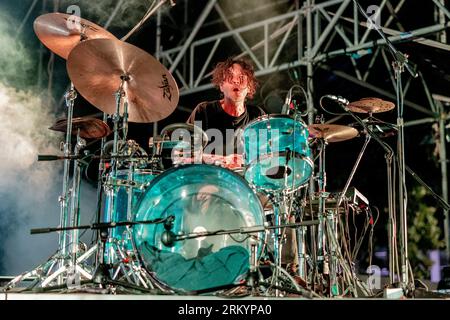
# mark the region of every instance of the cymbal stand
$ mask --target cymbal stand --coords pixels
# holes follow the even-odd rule
[[[79,226],[80,222],[80,214],[79,199],[80,191],[81,175],[80,162],[78,158],[80,152],[86,145],[86,141],[80,137],[78,129],[77,138],[77,142],[74,149],[74,157],[75,155],[74,168],[73,183],[72,187],[71,208],[72,220],[71,225],[74,227]],[[72,256],[72,263],[74,267],[76,264],[77,255],[79,244],[79,229],[74,229],[72,233],[72,248],[71,252]]]
[[[71,83],[69,90],[64,94],[67,110],[67,124],[65,141],[62,146],[64,154],[63,179],[62,193],[59,197],[58,200],[60,204],[60,226],[65,227],[69,226],[69,206],[68,206],[70,197],[69,182],[69,178],[71,158],[71,139],[74,102],[77,96],[73,83]],[[59,233],[58,242],[58,247],[57,251],[49,260],[33,269],[18,276],[5,286],[7,288],[11,288],[21,281],[32,276],[37,276],[40,282],[42,277],[49,276],[56,265],[57,269],[62,269],[68,256],[68,232],[65,230]],[[61,285],[64,280],[61,274],[57,279],[58,284]]]
[[[108,229],[120,226],[129,226],[137,224],[153,224],[164,223],[166,219],[154,219],[156,220],[134,221],[123,221],[108,223],[96,223],[92,225],[84,225],[72,226],[65,228],[40,228],[31,230],[31,234],[36,234],[62,231],[63,229],[70,230],[87,230],[85,229],[97,230],[100,235],[101,243],[98,244],[98,248],[95,246],[82,255],[77,260],[78,263],[87,259],[96,251],[103,257],[102,253],[108,237]],[[141,291],[147,293],[152,293],[151,289],[158,289],[163,290],[162,286],[154,285],[151,281],[151,276],[147,273],[147,278],[149,282],[149,286],[137,286],[131,283],[128,283],[111,279],[108,266],[105,262],[105,260],[101,260],[101,262],[92,273],[93,275],[86,280],[77,279],[75,283],[77,286],[72,288],[82,289],[80,287],[90,284],[100,285],[100,287],[105,288],[112,286],[120,286]],[[67,288],[65,285],[47,286],[39,291],[41,292],[62,289],[71,288],[67,282]],[[53,277],[56,278],[57,274]]]
[[[317,258],[317,265],[319,273],[323,273],[325,268],[325,243],[324,228],[325,230],[324,219],[326,214],[325,209],[325,203],[327,196],[325,191],[326,187],[326,172],[325,167],[326,151],[326,147],[328,143],[325,139],[319,139],[321,143],[321,148],[319,152],[319,163],[318,182],[319,204],[318,215],[319,223],[318,227]]]
[[[329,236],[336,237],[337,232],[336,228],[335,217],[332,212],[327,212],[326,207],[326,201],[328,194],[326,191],[326,149],[328,142],[325,138],[319,138],[321,148],[319,152],[319,163],[318,184],[319,203],[318,214],[318,218],[319,222],[317,234],[317,265],[315,269],[316,276],[319,275],[323,276],[328,274],[329,278],[329,284],[330,294],[332,295],[336,293],[337,283],[337,271],[336,242],[330,241]],[[329,253],[327,253],[326,244],[329,244]],[[332,230],[332,235],[326,230]],[[323,283],[323,279],[319,278],[322,283]]]
[[[117,173],[117,159],[118,153],[119,133],[120,111],[121,104],[123,96],[126,100],[125,93],[124,89],[123,89],[125,82],[130,80],[129,75],[122,75],[120,78],[121,82],[119,87],[115,94],[116,102],[116,111],[113,117],[114,129],[114,133],[113,150],[111,156],[113,160],[112,163],[112,171],[114,177]],[[124,132],[127,132],[127,127],[123,126]],[[127,105],[126,101],[125,101],[124,105]],[[128,116],[124,116],[124,118],[126,117]]]
[[[71,145],[72,123],[74,102],[77,96],[73,83],[71,83],[69,91],[65,95],[66,105],[68,109],[67,114],[67,122],[66,137],[64,145],[64,156],[66,157],[64,161],[63,184],[62,194],[59,198],[60,206],[60,227],[67,227],[69,223],[68,201],[70,196],[68,191],[69,181],[70,161],[69,157],[71,154]],[[67,256],[67,243],[68,235],[66,230],[60,232],[59,237],[59,244],[58,249],[60,253],[60,257],[58,261],[58,269],[63,268],[65,260]],[[57,283],[61,285],[63,281],[61,277],[58,277]]]
[[[352,112],[343,104],[339,105],[363,127],[366,133],[384,149],[386,162],[387,182],[388,204],[388,211],[389,219],[388,217],[389,259],[389,272],[390,284],[393,285],[397,278],[401,279],[398,273],[397,236],[397,232],[395,197],[393,181],[393,169],[392,160],[394,156],[394,152],[390,146],[382,141],[372,130],[367,124]]]
[[[370,135],[366,133],[366,138],[362,148],[359,154],[350,174],[342,191],[337,202],[336,208],[336,212],[338,211],[339,207],[343,200],[352,180],[361,160],[364,153],[367,147],[367,146],[371,139]]]
[[[113,132],[114,130],[113,149],[111,155],[111,167],[112,169],[109,177],[108,178],[109,180],[117,178],[117,171],[119,155],[119,150],[118,146],[119,142],[119,133],[120,111],[121,103],[122,99],[125,95],[123,88],[125,81],[129,80],[128,76],[123,75],[119,78],[121,78],[121,82],[119,87],[115,94],[116,102],[116,110],[113,116],[113,121],[114,125]],[[106,217],[104,222],[108,223],[113,222],[114,217],[113,215],[116,210],[117,190],[114,181],[108,182],[105,188],[107,193],[109,193],[111,200],[111,204],[106,210]],[[109,251],[109,246],[106,246],[106,255]],[[125,126],[124,127],[124,131],[126,131]]]
[[[118,146],[119,140],[119,132],[120,110],[122,99],[125,95],[123,88],[125,81],[129,79],[129,77],[121,76],[121,82],[119,87],[115,94],[116,106],[116,110],[113,116],[113,124],[114,122],[113,130],[114,134],[113,145],[113,149],[111,153],[111,171],[105,186],[105,190],[111,200],[111,202],[106,209],[106,216],[103,222],[106,223],[112,223],[115,218],[114,215],[117,209],[117,186],[113,179],[117,178],[117,171],[119,155],[119,150]],[[114,249],[110,246],[115,244],[113,240],[115,236],[114,231],[113,234],[105,244],[105,249],[103,254],[107,256],[108,263],[112,263],[114,258]],[[104,258],[99,257],[100,261]]]
[[[42,287],[46,287],[52,283],[55,275],[59,277],[67,272],[66,281],[69,287],[71,281],[78,282],[82,276],[90,280],[92,276],[90,272],[81,267],[80,263],[90,257],[94,252],[96,248],[91,248],[88,252],[90,254],[79,256],[79,229],[76,228],[80,225],[80,195],[81,173],[81,167],[83,164],[79,157],[80,152],[86,145],[86,141],[80,137],[78,129],[77,138],[77,142],[74,148],[74,169],[71,193],[71,203],[70,207],[71,217],[71,226],[72,230],[71,235],[70,263],[66,262],[64,266],[60,267],[54,274],[46,279],[42,283]]]
[[[66,106],[68,107],[67,118],[66,138],[63,147],[64,156],[63,183],[62,193],[59,198],[60,208],[60,221],[61,231],[59,231],[58,246],[57,253],[46,262],[37,267],[33,270],[20,275],[11,281],[6,287],[11,288],[21,281],[31,276],[37,276],[37,280],[32,286],[47,287],[53,280],[60,286],[71,277],[77,272],[88,278],[90,277],[89,272],[79,267],[79,264],[91,256],[95,248],[90,250],[81,256],[77,258],[78,246],[78,233],[74,232],[70,235],[67,229],[69,225],[76,226],[79,222],[79,199],[80,171],[78,159],[74,163],[74,174],[73,178],[72,189],[69,189],[70,169],[70,163],[73,158],[77,159],[79,152],[87,143],[77,135],[77,143],[75,147],[75,158],[71,153],[71,143],[73,112],[74,102],[77,96],[73,83],[71,83],[70,88],[65,95]],[[69,253],[69,241],[71,241],[71,249]],[[66,271],[70,272],[64,277]],[[69,266],[73,269],[68,270]],[[56,265],[56,270],[53,270]]]
[[[105,149],[104,151],[107,136],[101,138],[101,142],[100,155],[98,175],[97,192],[97,212],[96,223],[101,223],[103,214],[102,210],[103,188],[103,183],[102,178],[105,173],[106,168],[105,163],[104,154],[105,156]],[[96,259],[96,267],[102,262],[103,257],[101,252],[97,252]],[[95,246],[101,241],[101,234],[99,230],[95,230],[96,234],[97,243]],[[107,122],[108,117],[107,113],[103,113],[103,122]]]
[[[120,237],[115,233],[110,237],[105,245],[105,253],[107,261],[113,266],[112,279],[116,279],[120,276],[124,276],[128,282],[138,285],[143,285],[145,288],[152,287],[151,281],[145,272],[135,260],[137,256],[137,251],[132,241],[132,256],[130,257],[123,243],[124,237],[131,237],[131,233],[130,226],[126,226],[126,231]],[[119,124],[121,116],[120,111],[123,99],[123,117],[122,122],[123,138],[125,141],[128,131],[128,103],[124,88],[125,83],[130,80],[129,76],[125,74],[120,77],[121,82],[119,87],[115,94],[116,100],[116,111],[113,117],[114,127],[114,135],[113,150],[111,156],[113,160],[111,176],[117,179],[118,161],[120,159],[119,140]],[[113,181],[112,187],[107,187],[111,201],[110,205],[107,209],[106,223],[114,222],[114,214],[118,210],[117,205],[118,186]],[[127,183],[125,187],[127,191],[127,220],[133,221],[132,212],[133,188],[133,183]],[[134,162],[130,161],[128,177],[128,181],[134,181]],[[122,238],[121,242],[118,238]]]
[[[273,251],[274,259],[274,263],[277,267],[274,271],[273,279],[275,279],[275,284],[274,282],[275,288],[279,286],[278,280],[278,276],[279,268],[281,268],[282,260],[281,261],[282,251],[282,232],[279,228],[275,228],[273,236],[274,252]],[[284,202],[282,196],[278,195],[273,203],[274,222],[274,226],[277,227],[282,225],[282,217],[284,214],[284,209],[281,213],[281,201],[284,207]],[[281,292],[277,289],[275,289],[275,296],[279,296]]]

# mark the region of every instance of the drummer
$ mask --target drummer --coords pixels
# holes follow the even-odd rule
[[[197,125],[202,128],[208,136],[209,140],[203,151],[203,162],[213,162],[223,156],[222,165],[230,169],[242,167],[242,147],[239,143],[240,131],[252,120],[265,114],[261,108],[248,104],[248,99],[252,99],[256,91],[258,83],[255,77],[253,66],[247,60],[230,58],[217,64],[213,71],[212,82],[221,92],[222,98],[218,100],[201,102],[195,108],[186,123]],[[296,244],[294,230],[287,231],[288,240],[283,253],[283,262],[287,264],[297,260]],[[266,210],[271,207],[267,197],[263,194],[258,194],[263,206]]]
[[[198,104],[192,112],[186,123],[198,125],[207,133],[209,140],[203,151],[205,155],[204,160],[208,161],[208,155],[212,155],[211,158],[217,160],[224,156],[224,163],[231,159],[238,162],[233,164],[237,166],[242,166],[242,146],[239,145],[239,133],[249,122],[265,113],[262,109],[256,106],[248,104],[248,100],[253,98],[258,85],[253,66],[249,61],[242,59],[237,59],[229,58],[224,61],[218,63],[213,70],[212,82],[216,88],[220,90],[221,94],[221,100],[205,101]]]

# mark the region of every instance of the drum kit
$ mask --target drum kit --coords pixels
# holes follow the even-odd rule
[[[276,114],[264,115],[250,122],[242,132],[243,156],[223,157],[201,154],[209,137],[199,127],[182,123],[169,125],[149,141],[150,155],[133,140],[127,140],[128,122],[150,123],[166,118],[176,109],[179,97],[177,84],[168,70],[148,53],[130,44],[120,41],[104,29],[86,20],[59,13],[49,13],[36,18],[34,26],[37,36],[51,51],[67,60],[67,69],[72,85],[66,96],[68,118],[60,119],[49,129],[66,133],[63,157],[40,156],[40,160],[64,159],[63,191],[60,198],[61,214],[59,228],[34,229],[32,233],[59,231],[58,253],[44,264],[13,279],[7,286],[9,290],[28,277],[36,277],[32,287],[47,290],[70,288],[79,290],[91,283],[115,293],[118,287],[145,292],[168,294],[216,293],[232,295],[245,288],[249,294],[282,296],[292,293],[308,296],[340,295],[347,284],[355,285],[355,271],[340,251],[338,227],[340,209],[329,206],[330,194],[326,192],[325,145],[355,138],[359,132],[351,126],[322,123],[306,125],[298,115]],[[100,201],[102,205],[97,222],[89,226],[80,226],[79,191],[86,139],[102,139],[99,172]],[[376,98],[368,98],[346,105],[351,111],[370,114],[369,120],[373,122],[372,114],[393,109],[393,104]],[[72,117],[77,92],[104,113],[103,121],[92,117]],[[87,228],[98,231],[97,243],[89,249],[80,245],[79,231]],[[347,210],[353,204],[343,193],[338,196]],[[311,147],[312,141],[319,141],[320,152],[315,156]],[[318,193],[310,192],[308,186],[318,183]],[[314,176],[314,161],[319,158],[318,175]],[[112,117],[113,129],[105,122],[106,117]],[[71,141],[75,135],[77,144],[72,148]],[[69,174],[72,170],[72,182],[69,186]],[[105,141],[112,134],[113,140]],[[350,293],[356,294],[354,286]]]

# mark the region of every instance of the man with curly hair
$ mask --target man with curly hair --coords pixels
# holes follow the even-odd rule
[[[220,100],[200,102],[195,108],[186,123],[194,124],[202,128],[207,134],[209,138],[208,144],[205,148],[204,153],[222,156],[227,156],[241,153],[239,142],[239,133],[249,122],[265,113],[261,108],[247,104],[247,99],[251,99],[255,93],[258,83],[255,77],[253,65],[243,59],[238,59],[228,58],[227,60],[218,63],[213,71],[212,83],[220,90],[223,96]]]

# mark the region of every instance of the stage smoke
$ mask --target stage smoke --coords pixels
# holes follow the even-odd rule
[[[40,227],[56,227],[59,223],[59,208],[58,197],[61,193],[62,181],[62,162],[37,162],[37,154],[60,154],[59,143],[61,134],[48,130],[55,120],[54,114],[46,100],[41,98],[30,84],[36,83],[36,73],[32,71],[38,57],[31,56],[12,30],[18,26],[17,22],[2,14],[0,18],[0,44],[2,48],[0,52],[0,146],[0,214],[0,275],[15,275],[31,269],[47,260],[57,249],[58,237],[56,233],[30,236],[30,229]],[[84,208],[95,202],[95,191],[86,190],[88,201],[83,203]]]
[[[60,12],[66,13],[69,6],[76,5],[81,9],[80,13],[82,18],[87,19],[102,26],[108,21],[118,5],[116,16],[111,20],[110,27],[125,28],[130,28],[137,24],[142,19],[144,14],[149,8],[153,2],[148,0],[127,0],[123,1],[113,0],[94,1],[88,0],[80,0],[76,1],[72,0],[62,0],[60,6]],[[171,7],[169,5],[160,7],[160,10],[167,10]],[[73,12],[67,12],[71,14]]]

